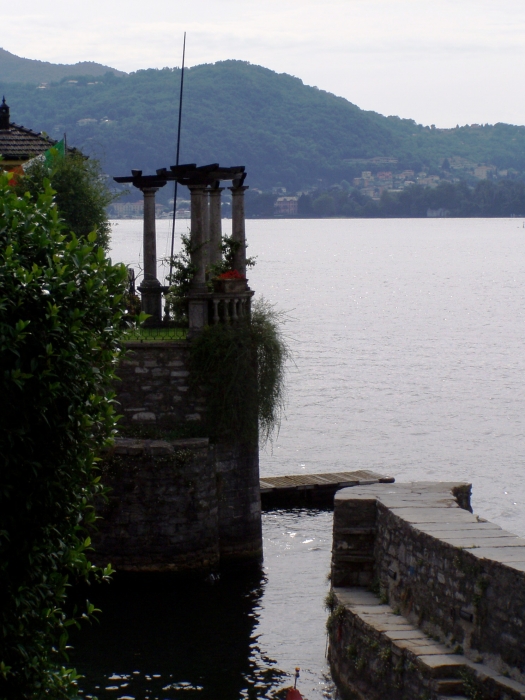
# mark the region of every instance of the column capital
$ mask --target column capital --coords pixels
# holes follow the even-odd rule
[[[154,196],[156,193],[160,188],[158,187],[152,187],[146,186],[148,187],[142,187],[140,188],[144,196]]]
[[[210,195],[212,195],[216,196],[220,195],[222,191],[226,188],[222,187],[218,187],[216,188],[210,188],[208,191]]]
[[[232,195],[236,195],[243,194],[245,190],[249,189],[249,186],[245,186],[243,185],[241,186],[236,186],[238,187],[233,186],[228,188],[232,193]]]

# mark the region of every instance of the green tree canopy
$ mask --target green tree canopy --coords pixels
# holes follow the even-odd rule
[[[35,202],[46,187],[44,183],[48,180],[55,192],[55,200],[61,217],[69,230],[73,231],[77,237],[84,239],[94,230],[97,235],[97,243],[107,249],[109,244],[110,226],[107,217],[106,208],[115,199],[115,195],[108,189],[98,161],[94,159],[88,159],[79,152],[62,157],[56,152],[49,161],[43,158],[34,160],[28,165],[24,176],[20,177],[16,185],[16,190],[19,195],[29,192]]]
[[[345,99],[305,84],[297,78],[242,61],[223,61],[213,64],[193,66],[185,72],[181,149],[181,162],[244,164],[250,176],[246,183],[266,190],[280,183],[293,192],[318,184],[321,179],[326,186],[344,180],[350,182],[364,170],[374,169],[403,171],[406,167],[417,172],[424,167],[439,167],[443,160],[459,156],[475,163],[492,163],[500,168],[512,168],[525,172],[525,127],[502,124],[473,128],[467,125],[453,129],[431,129],[412,120],[365,111]],[[117,77],[111,73],[91,80],[83,76],[70,76],[77,81],[72,83],[65,79],[38,91],[34,85],[0,82],[10,105],[12,120],[59,137],[66,130],[70,143],[101,159],[104,169],[112,175],[123,175],[136,168],[152,173],[175,162],[177,130],[177,100],[180,82],[180,69],[140,70],[127,76]],[[158,194],[158,200],[166,202],[173,194],[166,186]],[[398,162],[375,164],[369,160],[378,157],[394,158]]]

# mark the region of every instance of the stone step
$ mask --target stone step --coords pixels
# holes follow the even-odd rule
[[[454,678],[445,678],[436,680],[432,684],[434,692],[440,693],[443,696],[450,698],[451,697],[456,697],[464,691],[464,684],[463,680]]]
[[[463,675],[468,674],[474,683],[482,684],[493,697],[504,697],[508,700],[525,700],[525,685],[500,674],[483,663],[475,663],[461,654],[454,654],[450,648],[434,640],[388,605],[382,602],[378,596],[362,587],[334,587],[333,591],[338,604],[343,606],[354,618],[357,629],[361,629],[364,636],[382,640],[381,644],[389,644],[393,654],[400,658],[404,656],[419,669],[420,676],[428,680],[435,693],[448,699],[465,699]]]

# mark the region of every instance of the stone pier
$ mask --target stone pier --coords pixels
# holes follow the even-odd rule
[[[344,697],[371,700],[440,700],[446,696],[484,700],[516,700],[525,698],[525,630],[522,613],[525,608],[525,540],[471,513],[469,483],[421,483],[381,485],[343,489],[335,497],[329,628],[329,657],[333,675]]]
[[[101,464],[104,481],[112,490],[107,504],[100,504],[99,511],[102,517],[93,536],[96,562],[110,561],[122,570],[177,571],[212,567],[227,560],[258,560],[262,555],[261,506],[259,480],[258,446],[220,442],[211,445],[208,439],[176,439],[176,433],[198,434],[206,414],[206,397],[191,381],[189,365],[190,342],[186,341],[127,342],[127,352],[117,371],[119,379],[115,386],[122,433],[137,436],[118,440],[114,449],[107,454]]]
[[[199,167],[192,164],[159,169],[155,175],[143,175],[141,171],[132,171],[131,177],[114,178],[119,182],[132,184],[144,193],[144,279],[139,289],[142,295],[142,309],[150,315],[149,326],[161,326],[161,295],[164,290],[157,278],[155,228],[155,192],[173,179],[189,188],[191,199],[190,254],[194,272],[187,298],[189,322],[187,341],[128,342],[126,355],[117,371],[116,397],[122,417],[120,428],[125,435],[103,461],[104,482],[112,488],[108,503],[100,505],[103,520],[93,537],[97,561],[111,561],[128,570],[179,570],[212,567],[225,560],[255,560],[262,556],[261,512],[258,445],[218,439],[213,445],[203,433],[207,408],[205,392],[191,380],[190,353],[192,340],[208,325],[217,323],[235,325],[247,318],[252,294],[243,279],[219,281],[208,279],[210,264],[218,264],[222,258],[221,215],[221,181],[232,181],[234,238],[239,244],[235,252],[235,270],[245,275],[244,167],[222,168],[217,164]],[[179,440],[188,435],[203,435],[199,440]],[[233,281],[234,290],[227,287]]]

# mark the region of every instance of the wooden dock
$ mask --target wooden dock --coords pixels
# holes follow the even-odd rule
[[[340,488],[381,483],[393,483],[396,479],[368,470],[361,470],[352,472],[342,472],[315,474],[306,474],[272,477],[265,477],[260,479],[261,506],[263,510],[309,507],[332,508],[334,495]]]

